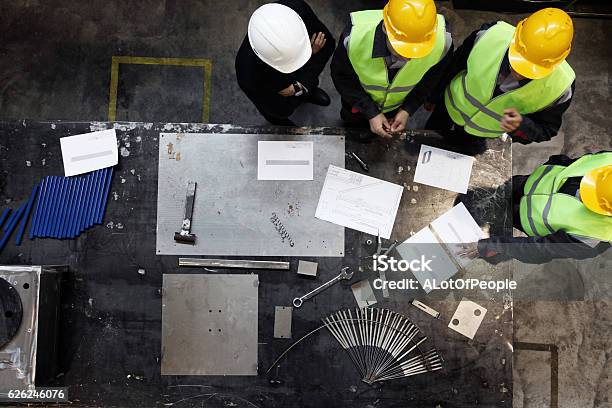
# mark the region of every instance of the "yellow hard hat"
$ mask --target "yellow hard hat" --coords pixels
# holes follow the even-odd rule
[[[612,165],[608,165],[593,170],[585,174],[581,180],[580,189],[580,196],[582,201],[587,208],[592,211],[603,215],[612,216]]]
[[[551,73],[557,65],[564,61],[570,51],[574,32],[572,20],[569,15],[559,8],[545,8],[534,13],[518,23],[508,53],[511,66],[519,74],[530,79],[539,79],[545,77]]]
[[[406,58],[420,58],[429,54],[433,49],[436,40],[437,20],[437,15],[436,6],[433,0],[390,0],[385,7],[383,11],[384,17],[384,24],[389,41],[394,50],[400,55]]]

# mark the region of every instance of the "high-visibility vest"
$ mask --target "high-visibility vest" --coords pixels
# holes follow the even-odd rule
[[[569,177],[581,177],[591,170],[608,165],[612,165],[612,153],[598,153],[584,156],[569,166],[547,165],[540,166],[527,180],[524,189],[524,194],[520,203],[520,216],[521,224],[526,234],[530,236],[546,236],[561,230],[580,238],[588,238],[603,241],[612,241],[612,217],[590,211],[576,196],[558,192]]]
[[[396,74],[393,81],[389,83],[387,68],[383,58],[372,58],[372,53],[376,29],[383,18],[383,10],[367,10],[351,13],[352,27],[348,44],[348,57],[359,79],[362,86],[382,112],[389,112],[400,107],[406,97],[430,68],[437,64],[443,56],[446,37],[444,16],[437,15],[437,28],[435,45],[432,51],[426,56],[422,58],[410,59]]]
[[[505,22],[499,22],[484,33],[474,46],[467,60],[467,69],[457,74],[447,87],[445,93],[445,105],[449,115],[455,124],[462,126],[467,133],[482,137],[500,137],[504,132],[500,125],[504,110],[508,108],[516,108],[521,115],[537,112],[551,105],[563,95],[571,86],[575,78],[575,73],[566,61],[557,66],[552,73],[541,79],[530,80],[527,84],[509,92],[493,97],[500,68],[515,32],[515,27]]]

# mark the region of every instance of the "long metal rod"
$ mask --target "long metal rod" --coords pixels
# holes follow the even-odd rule
[[[22,222],[17,235],[16,240],[16,246],[22,245],[21,244],[28,222],[32,207],[36,199],[39,187],[38,184],[33,187],[30,197],[28,201],[24,212],[24,216],[22,218]]]
[[[198,267],[221,268],[261,269],[280,270],[290,270],[290,262],[266,261],[238,260],[220,259],[185,258],[179,258],[179,266],[188,267]]]

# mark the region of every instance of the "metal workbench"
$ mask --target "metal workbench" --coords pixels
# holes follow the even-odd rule
[[[120,157],[111,188],[111,195],[104,223],[74,240],[29,240],[17,248],[12,241],[0,254],[0,265],[63,264],[70,266],[63,280],[60,353],[62,374],[54,385],[68,385],[73,405],[137,407],[169,406],[182,407],[339,407],[344,406],[409,407],[512,407],[512,301],[508,293],[438,291],[427,296],[417,293],[383,302],[379,292],[377,306],[393,309],[413,319],[445,359],[445,370],[372,386],[362,383],[354,366],[329,333],[323,331],[299,345],[267,376],[263,374],[276,357],[297,338],[320,325],[321,318],[340,308],[357,307],[348,285],[337,285],[293,312],[293,339],[273,339],[274,306],[289,305],[293,298],[336,274],[345,265],[359,272],[352,282],[372,276],[366,258],[374,251],[365,241],[372,237],[346,228],[344,258],[307,259],[319,262],[319,276],[315,282],[296,275],[297,258],[273,258],[291,261],[291,271],[259,271],[259,377],[197,377],[160,375],[161,311],[162,273],[208,273],[194,268],[179,268],[176,256],[155,256],[158,142],[159,132],[301,134],[341,134],[347,136],[346,148],[368,161],[371,176],[406,185],[392,237],[402,241],[462,200],[479,224],[491,234],[511,234],[512,225],[510,203],[511,145],[498,140],[488,142],[488,149],[477,157],[468,194],[461,195],[411,182],[421,142],[445,148],[444,139],[432,132],[413,132],[386,143],[370,139],[366,131],[327,128],[237,127],[231,125],[24,121],[0,122],[0,197],[3,205],[26,200],[33,185],[46,175],[63,175],[59,137],[115,127],[120,145]],[[448,329],[447,322],[464,294],[489,310],[474,340],[470,340]],[[460,277],[509,277],[509,267],[493,267],[477,259]],[[439,321],[407,304],[411,296],[418,296],[444,315]],[[362,171],[354,160],[346,160],[347,169]]]

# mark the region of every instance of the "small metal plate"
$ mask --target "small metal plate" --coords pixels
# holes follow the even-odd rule
[[[293,308],[288,306],[276,306],[275,309],[274,334],[274,338],[291,338],[292,312]]]
[[[298,268],[297,273],[301,275],[316,277],[317,273],[318,263],[314,262],[304,261],[300,260],[298,263]]]
[[[471,339],[473,339],[487,311],[485,308],[465,298],[463,298],[453,316],[448,326],[451,329]]]
[[[162,352],[161,375],[257,375],[258,298],[258,275],[232,275],[222,274],[208,275],[186,274],[163,274],[162,324]]]
[[[369,280],[365,279],[352,285],[351,288],[354,296],[359,308],[363,308],[368,307],[377,303],[377,299],[376,298]]]

